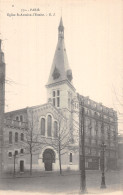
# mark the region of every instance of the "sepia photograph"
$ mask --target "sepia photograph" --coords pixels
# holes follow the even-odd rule
[[[0,0],[0,195],[39,194],[71,194],[76,195],[82,194],[123,195],[123,0],[29,0]]]

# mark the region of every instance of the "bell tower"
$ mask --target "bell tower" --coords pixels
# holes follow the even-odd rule
[[[61,16],[60,22],[58,28],[58,41],[52,64],[48,81],[47,85],[46,85],[48,97],[48,101],[52,102],[52,104],[56,107],[61,109],[65,108],[71,110],[71,103],[72,99],[75,95],[75,89],[72,82],[73,77],[72,76],[72,71],[69,66],[64,40],[64,28],[62,18]]]

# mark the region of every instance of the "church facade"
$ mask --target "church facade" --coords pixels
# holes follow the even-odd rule
[[[52,171],[59,170],[60,165],[65,170],[79,170],[79,155],[80,135],[79,128],[80,108],[79,99],[83,104],[84,109],[85,139],[85,153],[86,161],[85,163],[86,169],[100,169],[101,146],[102,142],[106,144],[105,157],[105,163],[107,168],[115,169],[117,165],[117,135],[118,131],[117,124],[117,114],[114,110],[92,100],[88,97],[85,97],[76,93],[73,83],[72,71],[69,66],[64,39],[64,26],[61,18],[58,30],[58,41],[48,81],[46,85],[47,91],[47,103],[45,104],[26,108],[5,113],[4,128],[4,171],[13,171],[14,165],[18,171],[23,172],[30,169],[32,163],[32,169],[42,171]]]

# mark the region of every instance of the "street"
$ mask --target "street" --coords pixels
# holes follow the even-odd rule
[[[31,177],[26,175],[18,176],[17,174],[16,178],[11,177],[7,178],[5,176],[2,180],[1,178],[0,187],[0,195],[15,193],[20,192],[25,194],[25,192],[30,194],[35,192],[36,195],[36,193],[45,194],[43,193],[50,194],[79,194],[80,190],[80,176],[78,172],[64,172],[62,176],[59,175],[59,173],[52,173],[49,172],[41,174],[41,173],[36,175],[33,174]],[[101,179],[101,172],[99,171],[86,171],[86,182],[87,190],[88,194],[107,194],[105,193],[112,194],[116,194],[116,192],[122,195],[123,191],[123,171],[110,171],[106,172],[106,184],[107,188],[105,189],[100,189]]]

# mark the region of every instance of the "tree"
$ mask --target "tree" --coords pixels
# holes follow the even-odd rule
[[[117,112],[118,119],[119,133],[121,133],[122,135],[123,131],[123,89],[120,85],[119,88],[115,88],[113,85],[113,89],[114,99],[113,97],[114,103],[114,107]],[[123,78],[121,78],[122,80],[123,82]]]
[[[59,163],[59,167],[60,175],[62,175],[62,155],[66,154],[68,150],[70,147],[71,141],[72,139],[67,119],[66,119],[62,116],[59,115],[57,120],[54,124],[54,135],[55,139],[53,141],[51,138],[51,142],[49,139],[49,144],[47,141],[47,144],[52,146],[57,152],[58,150]]]
[[[23,131],[23,136],[21,138],[21,142],[22,148],[23,148],[25,152],[24,151],[24,155],[28,155],[29,153],[30,157],[30,175],[32,175],[32,169],[33,159],[33,155],[34,155],[38,154],[39,150],[40,150],[41,146],[43,143],[44,142],[43,139],[42,139],[40,134],[35,132],[35,124],[33,114],[33,110],[31,113],[31,118],[29,119],[32,119],[28,121],[28,129]]]

